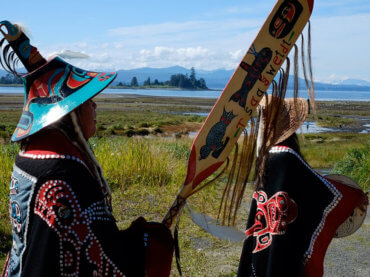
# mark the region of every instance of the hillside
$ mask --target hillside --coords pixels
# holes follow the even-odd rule
[[[129,84],[134,76],[137,78],[139,85],[142,85],[144,81],[148,79],[149,76],[153,82],[156,78],[160,83],[170,79],[171,75],[180,74],[186,74],[190,75],[190,69],[179,66],[171,66],[173,67],[161,68],[151,68],[147,67],[127,70],[117,70],[118,76],[112,85],[116,85],[120,82]],[[210,89],[223,89],[233,74],[234,70],[219,69],[210,71],[195,69],[196,78],[203,78]],[[315,88],[318,90],[325,90],[358,91],[370,91],[370,82],[357,79],[348,79],[341,81],[337,81],[333,83],[329,83],[315,82]],[[305,81],[300,78],[299,81],[299,85],[301,89],[305,89]],[[293,78],[291,77],[288,84],[288,89],[293,89]],[[5,71],[0,69],[0,78],[6,75]]]

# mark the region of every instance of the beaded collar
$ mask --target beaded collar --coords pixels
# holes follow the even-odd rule
[[[65,138],[62,134],[55,130],[51,130],[45,135],[41,135],[34,139],[27,145],[26,149],[19,152],[19,156],[32,159],[67,159],[76,161],[82,164],[86,167],[86,164],[84,163],[81,155],[74,145],[73,146],[69,140]]]

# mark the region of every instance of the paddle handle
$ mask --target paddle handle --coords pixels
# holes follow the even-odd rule
[[[186,198],[183,197],[179,195],[178,194],[175,200],[170,208],[162,221],[163,224],[170,228],[177,217],[181,212],[186,202]]]

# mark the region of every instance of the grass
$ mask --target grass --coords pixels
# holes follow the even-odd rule
[[[98,131],[97,136],[121,135],[126,136],[155,134],[161,132],[161,127],[165,125],[176,125],[188,122],[203,122],[204,118],[200,116],[194,115],[170,114],[163,115],[163,113],[149,111],[145,109],[139,112],[137,111],[126,112],[118,111],[105,111],[101,113],[98,112],[97,122],[99,122],[97,126]]]
[[[334,173],[339,173],[347,176],[351,178],[360,184],[364,190],[364,191],[368,191],[370,188],[370,174],[369,176],[370,168],[370,145],[368,144],[363,147],[350,150],[335,166],[333,170]]]
[[[105,96],[96,98],[98,105],[98,135],[90,141],[113,193],[113,207],[118,226],[125,229],[137,216],[143,216],[150,221],[160,221],[172,203],[185,177],[189,151],[192,141],[186,137],[178,138],[144,137],[128,137],[139,134],[143,135],[160,133],[170,126],[178,127],[170,130],[177,133],[187,123],[202,122],[205,118],[193,115],[183,115],[184,112],[208,112],[216,99],[167,98],[138,96],[113,97]],[[369,187],[369,155],[370,135],[354,133],[324,133],[306,135],[301,141],[302,152],[305,158],[312,167],[318,169],[332,169],[353,178],[365,189]],[[183,271],[185,276],[234,276],[241,251],[241,245],[222,241],[204,232],[191,222],[185,210],[180,222],[180,245]],[[15,155],[18,151],[18,145],[7,142],[18,121],[23,100],[20,96],[0,96],[0,137],[4,138],[0,146],[0,270],[5,262],[5,254],[11,246],[11,231],[8,216],[8,194],[9,182]],[[188,202],[194,210],[203,212],[216,218],[224,181],[220,180],[191,197]],[[349,104],[325,102],[319,105],[324,127],[332,121],[338,125],[338,114],[359,116],[368,114],[369,103],[353,103]],[[238,229],[243,230],[248,212],[251,188],[248,188],[237,222]],[[173,263],[173,275],[177,277],[176,267]],[[350,118],[340,124],[352,124]],[[3,110],[4,106],[10,110]]]
[[[327,127],[334,127],[341,128],[352,124],[356,121],[354,119],[348,118],[344,118],[338,115],[334,116],[330,115],[320,115],[316,117],[316,122],[318,126]]]
[[[362,147],[370,144],[370,134],[343,133],[322,133],[318,134],[306,134],[303,139],[301,136],[301,147],[302,153],[305,158],[313,168],[322,169],[329,169],[333,168],[335,164],[339,161],[345,156],[347,152],[353,149]]]
[[[139,184],[146,187],[160,186],[166,186],[170,184],[181,184],[185,171],[185,164],[182,159],[177,159],[185,155],[184,153],[179,153],[178,149],[184,150],[186,142],[175,142],[172,148],[168,147],[169,143],[163,144],[157,140],[153,139],[149,140],[141,138],[132,139],[126,138],[104,138],[99,140],[94,140],[92,143],[97,159],[101,161],[101,165],[107,177],[107,180],[113,188],[120,187],[124,191],[129,186]],[[187,143],[186,148],[191,149]]]
[[[122,228],[127,228],[132,220],[143,215],[148,221],[161,221],[168,208],[172,203],[185,177],[191,140],[187,138],[176,139],[172,138],[143,138],[111,137],[99,138],[91,139],[91,144],[100,163],[113,193],[113,206],[118,226]],[[180,243],[183,272],[189,276],[234,276],[241,249],[241,245],[222,241],[204,232],[191,222],[188,216],[182,216],[180,223]],[[338,160],[346,157],[346,152],[350,153],[359,146],[369,142],[369,135],[345,134],[306,135],[302,148],[308,163],[330,168],[336,164]],[[0,251],[0,268],[5,260],[5,254],[11,244],[11,232],[9,224],[7,207],[8,187],[13,161],[18,149],[17,144],[6,144],[0,145],[0,181],[2,185],[0,191],[1,202],[0,233],[1,246]],[[188,201],[193,209],[216,217],[223,186],[221,181],[192,196]],[[238,228],[243,230],[247,214],[249,197],[246,196],[242,206],[237,224]],[[174,263],[173,268],[173,275],[177,276],[176,267]],[[251,194],[251,188],[248,188],[247,195]]]
[[[175,197],[186,174],[186,167],[191,141],[187,139],[119,139],[111,145],[119,145],[114,149],[115,165],[110,164],[111,157],[107,163],[101,160],[105,157],[103,147],[112,147],[106,142],[99,142],[95,145],[97,157],[101,163],[104,171],[109,177],[116,170],[116,180],[126,180],[125,186],[117,186],[113,193],[113,207],[119,228],[127,228],[132,220],[143,215],[148,221],[161,221]],[[192,223],[189,217],[183,215],[180,222],[180,245],[182,260],[182,270],[189,276],[204,276],[205,269],[209,267],[206,271],[211,275],[219,271],[219,261],[212,256],[207,255],[207,250],[217,253],[223,257],[222,249],[231,245],[202,231]],[[214,184],[190,198],[189,203],[194,209],[199,210],[216,217],[217,205],[220,200],[222,189]],[[235,253],[222,261],[226,266],[237,260],[239,253]],[[172,276],[178,276],[176,265],[173,264]],[[150,168],[143,163],[151,164]],[[108,177],[110,185],[112,179]],[[159,161],[164,165],[158,165]],[[122,169],[117,172],[117,168]],[[157,177],[153,178],[154,173]],[[120,156],[127,155],[127,157]]]
[[[9,141],[10,138],[15,129],[19,119],[21,115],[20,111],[9,110],[7,111],[0,111],[0,119],[1,117],[0,126],[0,143],[2,139],[4,141]]]
[[[5,260],[6,254],[9,250],[11,246],[11,230],[9,216],[8,208],[9,186],[10,178],[12,170],[15,157],[19,150],[18,145],[14,144],[8,144],[2,145],[0,142],[0,272],[3,267]]]

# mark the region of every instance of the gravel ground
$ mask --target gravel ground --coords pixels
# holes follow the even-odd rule
[[[370,235],[370,217],[368,212],[366,218],[360,229],[350,236],[338,239],[333,239],[327,251],[324,263],[324,277],[370,277]],[[208,257],[209,268],[200,275],[188,275],[185,271],[185,276],[232,276],[236,276],[239,259],[242,247],[242,243],[233,243],[224,241],[217,247],[212,247],[212,244],[206,239],[204,240],[193,240],[193,247],[199,251],[204,251]],[[242,226],[238,226],[238,230],[242,230]]]
[[[364,223],[360,229],[350,236],[338,239],[333,239],[327,252],[324,264],[324,277],[339,277],[344,276],[349,277],[370,277],[370,231],[370,221],[369,210]]]

